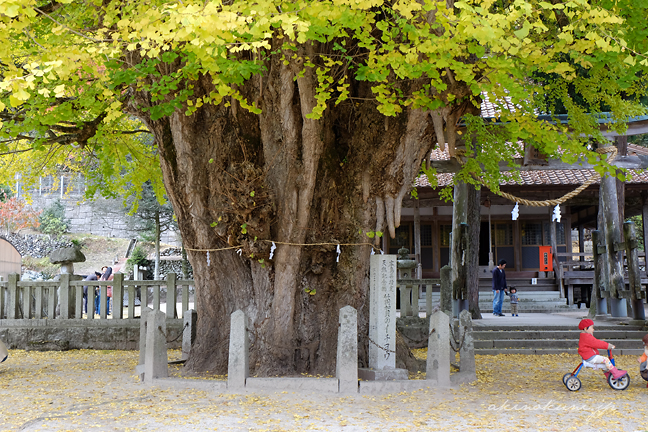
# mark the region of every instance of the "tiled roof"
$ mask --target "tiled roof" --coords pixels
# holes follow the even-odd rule
[[[519,171],[520,181],[513,179],[499,183],[502,185],[581,185],[595,174],[595,170],[576,170],[564,169],[562,170],[543,170]],[[634,170],[628,171],[633,177],[625,182],[632,184],[639,184],[648,183],[648,173]],[[438,185],[441,187],[451,184],[453,175],[452,173],[441,173],[437,175],[438,181]],[[648,148],[643,147],[632,144],[628,144],[628,154],[648,155]],[[431,160],[449,160],[448,151],[442,152],[437,148],[431,154]],[[431,187],[426,175],[421,175],[414,184],[418,187]],[[512,173],[505,173],[505,175],[512,176]],[[595,184],[599,183],[598,179]]]

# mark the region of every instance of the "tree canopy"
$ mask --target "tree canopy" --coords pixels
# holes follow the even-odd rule
[[[523,142],[564,161],[589,160],[601,173],[608,167],[592,145],[606,140],[598,128],[601,117],[621,133],[630,117],[647,113],[640,99],[646,94],[647,4],[641,0],[297,0],[220,1],[174,0],[124,1],[112,0],[60,1],[12,0],[0,2],[0,184],[8,184],[16,171],[36,179],[48,167],[85,171],[95,187],[88,190],[123,196],[150,180],[157,196],[162,196],[162,184],[172,203],[196,281],[196,303],[200,305],[197,336],[188,368],[226,371],[229,313],[244,308],[250,319],[252,334],[251,366],[262,373],[306,371],[330,373],[335,357],[338,308],[349,304],[358,310],[361,359],[368,342],[368,263],[375,232],[386,230],[393,237],[400,222],[402,203],[431,150],[438,145],[463,164],[455,179],[499,188],[499,161],[514,164]],[[486,97],[496,108],[495,118],[481,118],[480,107]],[[567,112],[568,123],[550,121]],[[154,146],[141,134],[153,134]]]
[[[263,108],[263,94],[250,101],[237,88],[247,81],[264,78],[267,58],[278,55],[301,75],[310,70],[317,75],[316,94],[306,117],[319,119],[326,108],[350,100],[349,86],[354,80],[370,84],[378,111],[390,117],[409,107],[430,110],[437,142],[454,152],[460,115],[477,112],[483,95],[500,107],[498,129],[475,120],[468,123],[481,133],[480,147],[468,169],[490,171],[489,183],[497,183],[496,159],[511,160],[516,147],[504,145],[530,139],[547,154],[572,160],[582,154],[584,137],[597,136],[595,113],[604,108],[613,112],[615,127],[622,128],[627,116],[642,114],[644,108],[636,104],[637,96],[645,94],[646,42],[648,34],[644,20],[647,6],[641,0],[603,1],[470,0],[466,1],[362,0],[300,1],[158,1],[132,2],[11,0],[0,3],[0,87],[2,176],[7,183],[15,171],[38,174],[49,167],[64,165],[90,173],[98,186],[114,192],[152,179],[159,188],[159,170],[150,161],[156,150],[133,138],[147,130],[132,115],[133,108],[142,109],[155,119],[179,110],[189,115],[204,104],[228,104],[237,99],[242,107],[258,114]],[[569,127],[536,121],[536,112],[551,113],[554,101],[560,100],[571,117]],[[204,76],[214,84],[210,94],[194,94],[192,82]],[[133,107],[132,89],[150,93],[150,106]],[[580,105],[568,93],[568,86],[578,90]],[[423,81],[416,87],[405,87],[404,82]]]

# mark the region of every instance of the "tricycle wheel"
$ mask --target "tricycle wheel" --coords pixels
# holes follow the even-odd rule
[[[570,376],[572,377],[567,378],[565,382],[565,385],[568,390],[573,391],[578,391],[581,387],[581,383],[580,379],[575,376]]]
[[[566,384],[567,379],[573,375],[570,373],[568,373],[566,374],[562,377],[563,384]]]
[[[624,390],[629,387],[630,381],[629,375],[626,372],[626,374],[618,379],[614,379],[611,374],[608,377],[608,385],[615,390]]]

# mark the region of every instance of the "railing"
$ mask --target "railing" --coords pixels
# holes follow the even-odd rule
[[[419,306],[418,299],[424,285],[426,288],[426,316],[430,316],[432,308],[432,302],[431,304],[433,286],[437,286],[440,285],[440,279],[415,279],[403,278],[397,280],[397,286],[400,292],[400,298],[399,296],[401,317],[412,316],[419,317]]]
[[[178,280],[175,273],[169,273],[166,280],[125,280],[123,274],[115,273],[113,281],[94,281],[72,280],[69,274],[61,274],[59,281],[20,281],[18,274],[10,274],[7,282],[0,282],[0,319],[39,319],[43,318],[56,319],[94,319],[95,287],[99,287],[99,319],[108,319],[107,300],[108,286],[112,287],[112,320],[141,317],[141,307],[135,307],[135,300],[139,291],[142,306],[150,306],[154,310],[161,310],[161,292],[166,289],[166,300],[165,308],[167,319],[181,318],[190,307],[190,288],[194,286],[194,280]],[[83,286],[87,286],[87,301],[88,315],[83,314],[84,297]],[[176,301],[181,297],[180,304]]]

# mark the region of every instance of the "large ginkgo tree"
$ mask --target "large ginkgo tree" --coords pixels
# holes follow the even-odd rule
[[[610,112],[611,126],[621,131],[628,117],[645,113],[638,101],[645,92],[646,4],[641,0],[444,0],[260,0],[256,1],[166,0],[131,1],[109,0],[1,0],[0,9],[0,177],[10,179],[18,170],[25,180],[62,167],[86,173],[91,191],[120,196],[150,180],[161,197],[164,190],[172,203],[195,276],[199,332],[187,366],[195,370],[226,371],[230,313],[240,308],[248,314],[252,341],[251,364],[257,374],[334,371],[339,308],[348,305],[358,308],[361,362],[367,358],[369,255],[383,233],[393,236],[400,222],[401,206],[431,149],[441,145],[464,166],[455,179],[498,187],[500,160],[511,161],[524,141],[548,155],[570,161],[582,157],[606,169],[591,144],[601,140],[596,113]],[[485,96],[499,108],[497,122],[480,120],[480,104]],[[569,115],[569,124],[538,119],[538,114],[553,114],[558,106]]]

